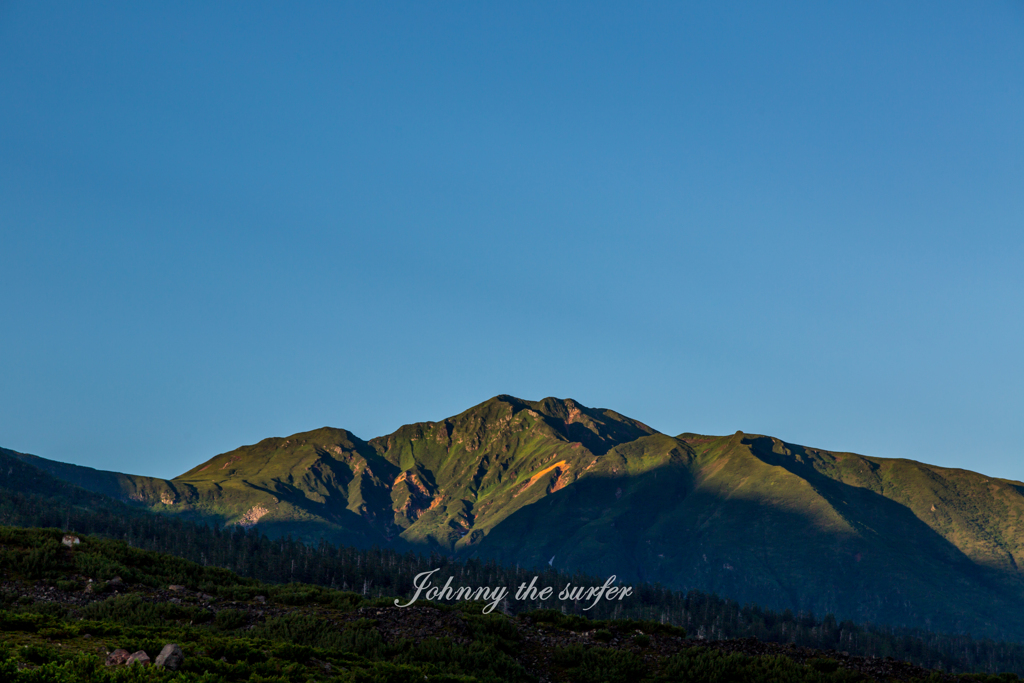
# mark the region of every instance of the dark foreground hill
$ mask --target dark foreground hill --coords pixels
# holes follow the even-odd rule
[[[862,681],[1011,681],[1017,676],[952,676],[896,661],[763,643],[753,640],[705,642],[688,639],[682,629],[650,621],[593,621],[551,610],[510,615],[481,613],[481,603],[461,603],[456,607],[427,602],[400,609],[393,601],[302,584],[270,585],[168,556],[134,549],[121,542],[89,538],[67,538],[61,531],[0,528],[0,679],[7,681],[169,681],[222,682],[372,681],[525,682],[570,681],[581,683],[764,681],[830,683]],[[117,664],[130,654],[147,661],[174,644],[184,659],[166,661],[176,668]]]
[[[446,420],[406,425],[392,434],[365,441],[344,430],[327,428],[265,441],[220,455],[171,480],[98,471],[18,454],[13,455],[68,482],[162,513],[224,525],[258,528],[272,537],[291,535],[313,542],[321,538],[344,545],[439,552],[461,558],[493,559],[506,566],[549,567],[634,582],[646,581],[681,590],[695,589],[794,613],[835,614],[836,618],[1024,641],[1024,483],[913,462],[826,451],[743,433],[719,437],[685,434],[672,437],[610,410],[588,408],[570,400],[526,401],[501,395]]]

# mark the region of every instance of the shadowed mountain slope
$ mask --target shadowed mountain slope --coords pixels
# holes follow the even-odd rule
[[[61,480],[121,501],[148,504],[155,502],[171,500],[179,494],[176,487],[168,480],[138,475],[124,474],[50,460],[33,455],[0,448],[0,452],[45,472]]]
[[[479,554],[503,561],[577,568],[587,572],[714,592],[745,602],[856,619],[989,635],[1024,634],[1024,578],[1015,566],[1023,498],[1012,483],[986,481],[983,475],[911,463],[805,449],[766,437],[737,434],[730,437],[660,437],[677,445],[673,450],[653,436],[613,449],[605,458],[602,469],[510,516],[478,545]],[[628,472],[626,465],[646,458],[658,464],[641,472]]]

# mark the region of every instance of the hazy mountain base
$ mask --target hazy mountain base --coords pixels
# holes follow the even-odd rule
[[[759,436],[708,437],[690,434],[672,438],[612,411],[589,409],[570,400],[524,401],[502,395],[442,422],[413,424],[367,442],[343,430],[325,429],[260,442],[216,457],[171,481],[109,473],[19,456],[61,478],[166,513],[223,524],[257,525],[268,533],[368,547],[437,549],[464,557],[494,558],[507,565],[561,567],[632,582],[649,579],[677,589],[700,589],[778,609],[833,614],[846,618],[1024,641],[1024,494],[1024,484],[916,463],[810,449]]]
[[[356,594],[296,584],[270,586],[164,555],[132,549],[123,543],[86,538],[71,547],[63,547],[57,530],[20,530],[0,528],[0,565],[6,578],[0,612],[0,676],[9,681],[260,681],[264,682],[307,681],[574,681],[578,683],[662,681],[760,681],[834,683],[868,680],[1011,681],[1016,675],[951,677],[904,664],[803,650],[789,650],[739,641],[701,645],[685,640],[682,629],[641,621],[593,621],[549,611],[511,617],[474,613],[481,605],[465,605],[466,611],[434,604],[399,609],[389,600],[367,600]],[[180,645],[186,657],[177,673],[151,667],[104,667],[105,656],[117,647],[153,655],[168,641]],[[124,582],[93,581],[93,590],[82,593],[90,575],[111,577],[115,571]],[[102,594],[112,590],[122,591],[110,597]]]

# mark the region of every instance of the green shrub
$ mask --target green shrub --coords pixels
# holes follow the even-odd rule
[[[134,594],[114,597],[87,605],[80,610],[79,614],[82,618],[97,621],[111,621],[119,624],[135,626],[149,626],[170,625],[180,621],[191,621],[202,609],[170,603],[145,601],[139,596]]]
[[[809,664],[812,668],[820,672],[829,673],[836,671],[839,666],[839,662],[833,659],[827,658],[817,658],[810,661]]]
[[[58,618],[63,618],[67,617],[70,611],[69,607],[63,604],[56,602],[41,601],[22,606],[16,608],[17,611]]]
[[[481,643],[492,645],[506,652],[512,653],[516,647],[516,643],[521,640],[521,636],[514,622],[502,615],[490,614],[469,613],[462,616],[462,619],[468,628],[468,632],[471,638]]]
[[[667,624],[663,624],[657,621],[649,620],[620,619],[606,622],[610,628],[625,631],[641,631],[645,633],[657,633],[671,636],[686,637],[686,632],[684,628]]]
[[[333,626],[321,618],[309,614],[294,613],[268,619],[248,632],[251,637],[290,643],[301,646],[331,650],[355,652],[372,657],[384,644],[379,632],[372,626],[377,622],[367,619],[361,619],[346,626],[343,630]]]
[[[316,651],[313,647],[291,643],[283,643],[275,646],[271,651],[271,656],[289,661],[305,663],[313,657]]]
[[[550,609],[542,609],[525,613],[522,615],[535,623],[548,623],[557,627],[576,632],[589,630],[599,623],[585,617],[569,614],[565,614],[558,610]]]
[[[269,597],[274,602],[287,605],[299,606],[322,602],[321,598],[326,591],[320,587],[301,584],[289,584],[282,586],[276,586],[271,588]]]
[[[247,623],[248,619],[248,615],[245,611],[232,609],[225,609],[216,613],[213,622],[214,627],[223,631],[230,631],[239,628]]]
[[[708,648],[692,648],[668,658],[662,670],[662,675],[669,680],[683,680],[694,683],[732,683],[736,681],[771,681],[775,683],[850,683],[864,679],[859,673],[839,668],[836,660],[824,659],[811,660],[810,665],[801,665],[786,656],[765,657],[753,657],[738,653],[727,654]],[[934,681],[941,681],[943,677],[939,676]]]
[[[232,665],[240,662],[247,663],[258,663],[266,659],[264,651],[258,642],[248,638],[230,637],[205,640],[208,657],[214,660],[223,660]]]
[[[558,665],[565,668],[570,679],[579,683],[588,683],[598,681],[605,683],[632,683],[642,680],[648,673],[647,667],[642,658],[631,652],[601,647],[587,647],[580,645],[572,645],[564,648],[556,648],[554,660]]]
[[[207,584],[208,590],[204,590],[204,592],[212,593],[227,600],[238,602],[243,602],[252,600],[256,595],[265,594],[267,590],[259,585],[246,586],[232,585],[215,585]]]
[[[20,649],[19,656],[23,661],[34,664],[39,665],[58,660],[59,658],[59,653],[55,648],[45,645],[30,644]]]
[[[44,623],[44,619],[39,615],[16,613],[5,611],[0,611],[0,631],[11,631],[34,632],[38,631],[41,623]]]
[[[525,671],[515,659],[491,645],[480,642],[473,642],[466,646],[457,644],[447,637],[439,638],[428,638],[419,643],[407,641],[396,643],[390,656],[394,662],[422,667],[422,671],[429,674],[429,680],[467,681],[471,680],[501,682],[530,680]]]
[[[340,591],[331,591],[327,605],[334,609],[345,611],[350,611],[360,606],[363,602],[362,596],[354,592]]]
[[[41,628],[38,632],[40,636],[52,640],[63,639],[76,636],[77,634],[77,628],[71,625],[63,624],[57,627],[51,627]]]

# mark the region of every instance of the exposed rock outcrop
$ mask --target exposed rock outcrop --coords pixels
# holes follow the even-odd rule
[[[184,655],[180,647],[176,644],[166,644],[162,649],[155,661],[155,666],[166,668],[173,671],[178,669],[182,664],[184,660]]]

